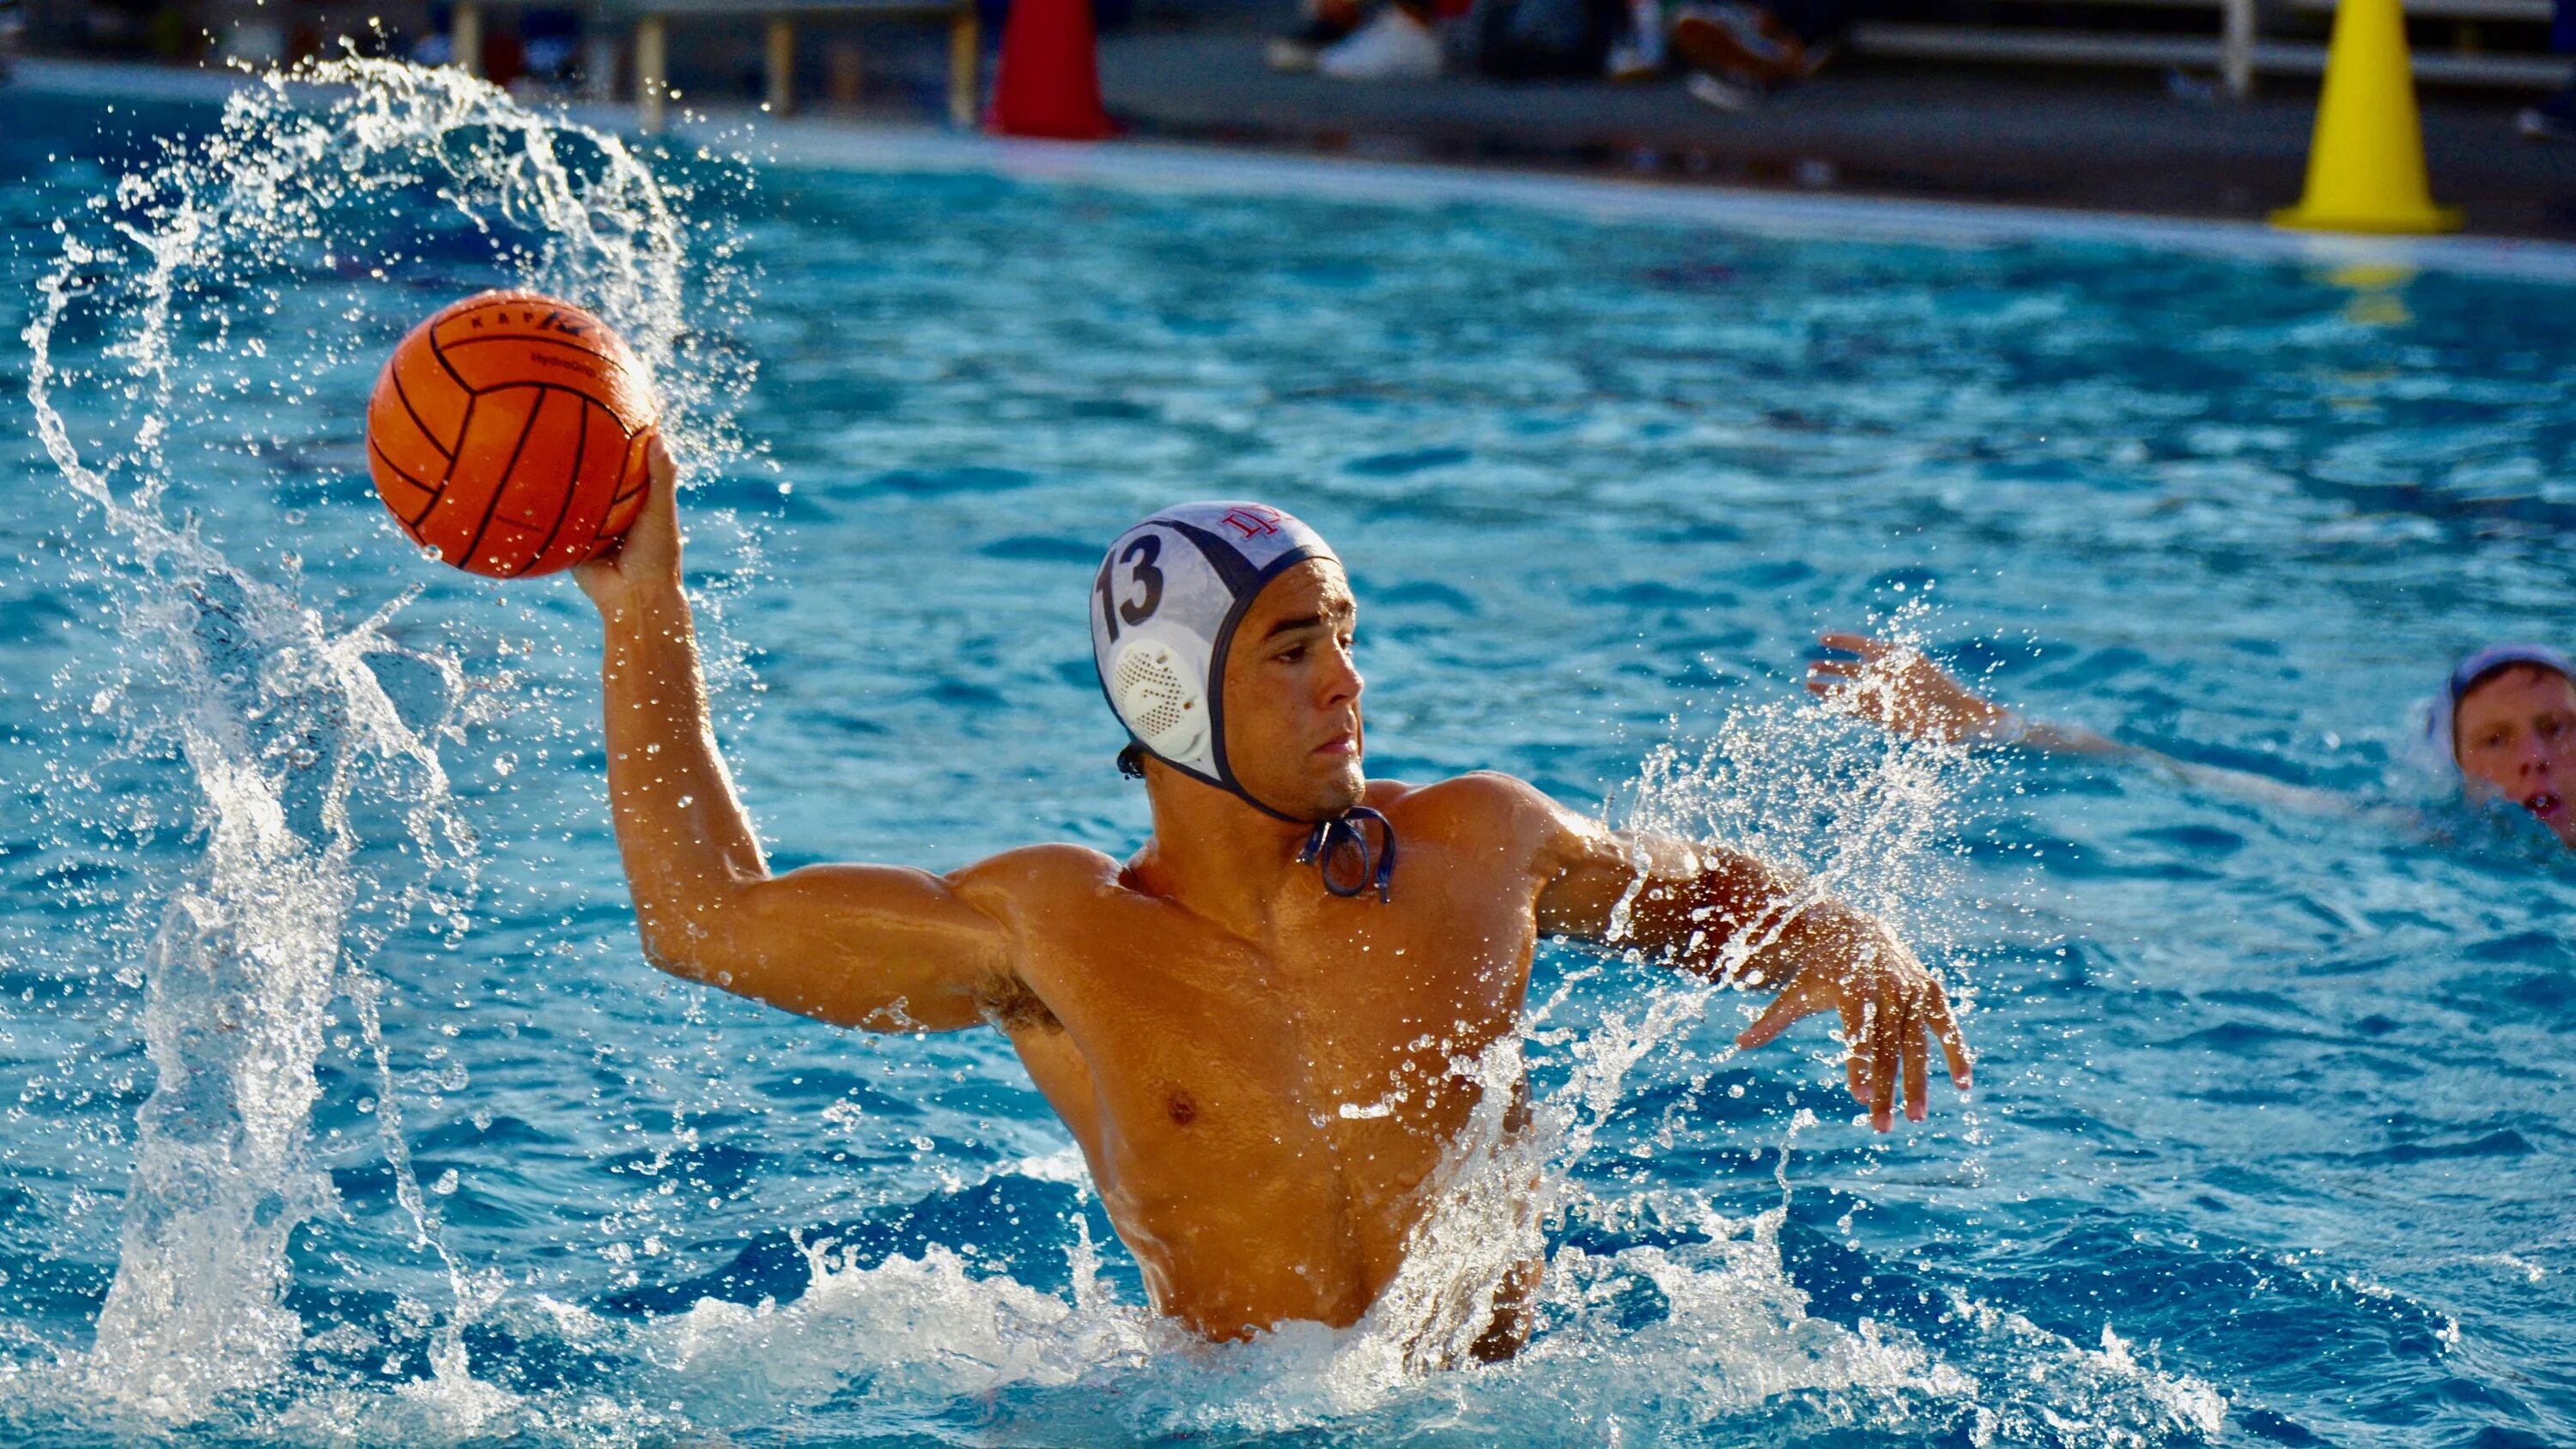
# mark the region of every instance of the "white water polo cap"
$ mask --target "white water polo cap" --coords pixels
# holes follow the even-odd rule
[[[1340,560],[1315,530],[1279,509],[1252,502],[1204,500],[1164,509],[1124,531],[1110,546],[1096,578],[1090,608],[1095,664],[1104,695],[1138,748],[1194,779],[1227,791],[1275,818],[1316,826],[1305,857],[1323,867],[1327,886],[1337,895],[1356,894],[1365,884],[1345,889],[1331,867],[1356,849],[1364,881],[1386,898],[1395,854],[1392,830],[1378,812],[1361,807],[1326,821],[1311,821],[1276,809],[1245,791],[1226,761],[1221,687],[1233,634],[1264,585],[1308,559]],[[1362,824],[1375,825],[1385,843],[1371,842]]]

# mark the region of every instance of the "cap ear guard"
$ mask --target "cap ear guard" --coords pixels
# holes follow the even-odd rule
[[[1203,685],[1195,679],[1192,665],[1161,639],[1137,638],[1122,646],[1111,671],[1110,692],[1118,714],[1151,753],[1178,763],[1205,768],[1209,742],[1209,714]]]

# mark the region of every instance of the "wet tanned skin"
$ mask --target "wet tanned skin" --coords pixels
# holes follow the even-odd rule
[[[2550,827],[2564,843],[2576,847],[2576,813],[2568,798],[2576,789],[2576,683],[2550,669],[2517,664],[2480,683],[2459,700],[2454,712],[2455,759],[2473,788],[2482,788],[2517,802]]]
[[[1423,787],[1364,779],[1359,678],[1350,654],[1357,611],[1338,566],[1309,562],[1274,579],[1246,614],[1223,681],[1228,756],[1248,789],[1282,811],[1323,818],[1362,801],[1386,813],[1402,841],[1393,902],[1331,896],[1295,855],[1306,831],[1159,765],[1146,767],[1154,835],[1128,863],[1069,844],[1019,849],[944,875],[886,866],[825,865],[771,875],[716,753],[684,597],[669,467],[658,455],[652,500],[618,552],[577,575],[604,617],[606,734],[616,826],[648,957],[663,969],[841,1026],[893,1031],[999,1028],[1081,1147],[1112,1221],[1137,1258],[1156,1307],[1210,1338],[1233,1339],[1292,1320],[1354,1323],[1390,1281],[1436,1192],[1443,1156],[1484,1090],[1452,1068],[1517,1029],[1534,946],[1543,933],[1598,941],[1634,886],[1629,943],[1661,951],[1678,967],[1716,973],[1722,944],[1742,930],[1775,937],[1745,973],[1786,987],[1740,1042],[1759,1046],[1807,1014],[1839,1010],[1851,1041],[1850,1087],[1885,1131],[1899,1102],[1919,1121],[1935,1047],[1964,1091],[1969,1060],[1937,983],[1872,921],[1798,889],[1748,856],[1608,830],[1507,777],[1482,773]],[[1481,1351],[1509,1351],[1522,1331],[1508,1301],[1535,1276],[1519,1274]],[[1339,1108],[1393,1103],[1389,1114],[1345,1118]]]

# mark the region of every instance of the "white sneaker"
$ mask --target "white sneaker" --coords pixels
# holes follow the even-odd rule
[[[1752,85],[1731,77],[1725,77],[1706,71],[1693,70],[1685,82],[1685,91],[1691,98],[1720,111],[1731,113],[1743,113],[1751,110],[1759,98],[1759,93]]]
[[[1316,71],[1327,77],[1343,80],[1419,79],[1436,77],[1442,72],[1442,48],[1431,29],[1398,7],[1390,6],[1361,29],[1322,51],[1316,58]]]

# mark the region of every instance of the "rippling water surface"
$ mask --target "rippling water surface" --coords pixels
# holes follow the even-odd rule
[[[2454,803],[2411,752],[2412,709],[2460,649],[2501,636],[2565,641],[2576,502],[2576,340],[2563,287],[2042,244],[1922,248],[1544,215],[732,166],[529,129],[487,98],[376,79],[377,129],[318,92],[268,100],[223,157],[166,160],[149,137],[216,134],[216,113],[0,92],[0,210],[9,229],[15,503],[4,515],[0,842],[0,1432],[19,1442],[995,1443],[2548,1444],[2576,1441],[2574,874],[2540,832]],[[1368,1332],[1192,1347],[1158,1326],[1063,1134],[995,1036],[851,1036],[662,979],[639,957],[601,795],[594,616],[568,581],[489,585],[412,557],[372,497],[357,429],[382,350],[438,302],[526,277],[599,301],[657,357],[695,460],[686,502],[729,762],[776,858],[957,864],[1040,837],[1131,850],[1147,824],[1085,657],[1084,596],[1100,541],[1157,503],[1231,494],[1288,506],[1337,542],[1359,591],[1376,774],[1508,769],[1579,805],[1756,843],[1887,911],[1974,990],[1979,1093],[1882,1142],[1850,1124],[1818,1024],[1766,1054],[1729,1053],[1744,1004],[1566,949],[1541,953],[1530,1045],[1553,1137],[1552,1272],[1538,1340],[1517,1364],[1419,1377]],[[1804,703],[1795,686],[1815,630],[1895,620],[2027,710],[2354,802],[2309,813],[2092,763],[1902,750]]]

